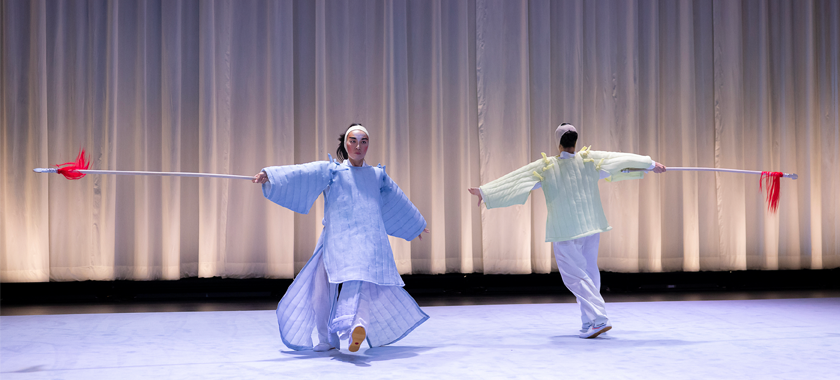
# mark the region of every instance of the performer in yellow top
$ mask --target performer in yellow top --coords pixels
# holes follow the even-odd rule
[[[627,153],[592,151],[586,146],[575,154],[575,149],[578,136],[576,129],[570,123],[563,123],[554,131],[560,154],[549,158],[544,153],[542,158],[478,188],[470,188],[469,192],[479,198],[479,205],[483,201],[488,209],[525,203],[531,190],[542,187],[544,192],[548,211],[546,227],[546,241],[553,243],[556,260],[565,285],[575,296],[581,308],[582,327],[580,338],[593,338],[611,329],[612,325],[606,315],[605,304],[600,292],[600,275],[597,265],[597,257],[600,233],[610,230],[602,207],[597,181],[603,179],[612,182],[643,177],[644,171],[622,173],[622,169],[647,169],[657,173],[665,172],[667,167],[653,161],[650,157]]]

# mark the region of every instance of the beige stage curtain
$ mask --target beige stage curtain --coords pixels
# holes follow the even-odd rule
[[[492,211],[477,207],[466,189],[492,180],[546,154],[557,154],[552,130],[561,122],[575,123],[580,133],[579,147],[646,154],[668,166],[710,166],[799,173],[800,180],[782,180],[780,208],[777,214],[767,212],[755,175],[674,172],[601,186],[602,200],[613,230],[602,235],[599,265],[606,270],[623,272],[835,268],[840,264],[840,2],[829,0],[748,1],[418,0],[406,1],[248,0],[82,1],[2,0],[0,14],[0,282],[136,279],[149,280],[198,276],[291,278],[311,255],[320,232],[323,207],[320,199],[307,215],[295,214],[265,200],[258,186],[242,180],[108,176],[89,176],[76,182],[31,170],[69,161],[84,147],[96,169],[211,172],[253,175],[263,167],[323,160],[338,146],[338,136],[352,122],[361,122],[372,132],[368,163],[381,163],[426,217],[432,234],[410,243],[393,238],[394,256],[401,273],[546,273],[556,269],[549,243],[544,243],[546,210],[541,189],[524,205]]]

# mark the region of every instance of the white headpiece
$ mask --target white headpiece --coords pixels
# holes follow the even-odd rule
[[[369,134],[367,130],[361,125],[354,125],[350,127],[349,127],[345,133],[343,144],[346,144],[346,141],[348,136],[352,131],[359,130],[363,132],[369,137]]]
[[[570,124],[564,124],[559,126],[558,126],[555,132],[555,135],[556,143],[559,147],[562,136],[566,133],[573,131],[577,133],[577,132],[574,126]]]

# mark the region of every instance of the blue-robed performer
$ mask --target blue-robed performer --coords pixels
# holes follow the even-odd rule
[[[404,283],[399,275],[388,239],[388,235],[410,240],[427,232],[425,219],[380,165],[376,167],[367,165],[364,160],[369,144],[369,133],[361,124],[353,124],[341,136],[337,154],[341,162],[332,160],[296,165],[265,167],[252,181],[261,184],[266,198],[293,211],[306,214],[320,194],[324,194],[324,227],[313,255],[292,283],[278,305],[277,315],[281,337],[285,345],[295,350],[325,351],[340,348],[340,340],[348,340],[350,352],[356,352],[365,339],[371,347],[387,345],[400,340],[429,318],[403,288]],[[313,331],[317,331],[319,343],[313,347]]]

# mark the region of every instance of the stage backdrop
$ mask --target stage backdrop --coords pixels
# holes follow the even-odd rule
[[[324,210],[320,199],[307,215],[294,214],[264,199],[259,186],[243,180],[100,176],[70,182],[59,176],[33,173],[31,169],[71,161],[82,147],[88,149],[94,169],[209,172],[255,175],[262,167],[325,160],[338,144],[338,136],[351,122],[363,123],[371,133],[370,164],[381,163],[426,217],[431,234],[419,242],[394,241],[394,255],[401,273],[545,273],[556,269],[549,243],[543,242],[546,212],[541,189],[524,206],[493,210],[480,209],[465,189],[490,181],[547,153],[556,154],[552,133],[560,122],[572,122],[580,131],[579,147],[646,154],[668,166],[705,166],[798,173],[800,180],[783,179],[778,214],[767,213],[756,175],[670,172],[640,180],[601,185],[603,203],[613,230],[602,235],[599,264],[603,270],[624,272],[828,268],[840,267],[840,1],[745,1],[588,1],[428,0],[406,1],[81,1],[3,0],[0,4],[2,107],[0,122],[0,281],[147,280],[199,276],[291,278],[312,254]]]

